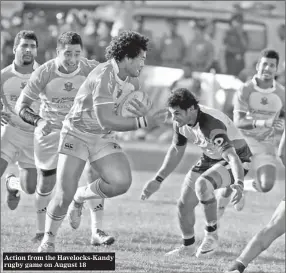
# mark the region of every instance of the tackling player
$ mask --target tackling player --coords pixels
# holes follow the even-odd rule
[[[266,227],[265,227],[255,235],[247,245],[239,257],[235,260],[233,264],[227,272],[238,273],[243,273],[245,269],[248,265],[251,262],[259,255],[264,251],[279,237],[285,233],[285,196],[276,209],[270,221]],[[285,167],[285,128],[279,145],[278,154],[282,161]]]
[[[191,169],[186,176],[184,182],[180,198],[178,204],[178,217],[183,239],[183,245],[176,249],[166,254],[167,256],[185,254],[192,256],[196,253],[197,257],[213,252],[216,248],[218,244],[217,219],[217,202],[214,194],[214,190],[231,185],[235,192],[232,200],[233,204],[237,204],[242,197],[244,176],[247,171],[247,166],[250,161],[251,153],[247,144],[243,137],[239,131],[228,117],[220,111],[200,105],[192,93],[188,89],[182,88],[174,91],[168,99],[169,110],[172,115],[174,132],[173,141],[165,157],[163,164],[157,173],[155,178],[145,184],[142,192],[141,199],[144,200],[148,198],[160,188],[164,179],[173,172],[180,162],[184,154],[188,140],[192,143],[202,148],[203,153],[200,160]],[[206,221],[205,236],[200,246],[196,250],[194,229],[195,221],[195,216],[194,211],[199,202],[203,205],[203,209]]]
[[[277,130],[283,131],[284,125],[284,121],[279,116],[284,115],[285,95],[285,88],[277,82],[274,79],[279,63],[279,55],[275,50],[266,49],[261,52],[261,55],[256,67],[258,73],[237,92],[236,100],[234,106],[234,123],[240,130],[248,143],[253,154],[251,169],[255,171],[255,179],[245,181],[245,190],[252,190],[262,192],[267,192],[272,189],[276,179],[276,165],[277,161],[276,157],[275,138]],[[218,212],[221,217],[230,199],[231,189],[223,191],[218,194]]]
[[[32,241],[37,242],[43,239],[46,215],[46,208],[51,198],[52,191],[56,181],[56,176],[58,156],[57,152],[60,138],[60,132],[64,118],[71,108],[75,97],[79,88],[86,78],[92,69],[99,65],[95,60],[91,61],[81,57],[83,45],[80,35],[71,31],[60,35],[57,42],[57,57],[47,62],[38,68],[32,75],[29,82],[23,90],[17,102],[17,110],[20,116],[25,122],[30,124],[35,127],[34,145],[35,151],[35,163],[39,171],[39,178],[36,193],[37,225],[36,237]],[[102,231],[95,229],[92,232],[93,240],[100,244],[108,242],[111,243],[114,241],[113,237],[109,236]],[[33,101],[41,99],[40,115],[38,115],[29,108]],[[87,166],[88,180],[93,181],[98,174]],[[103,208],[103,200],[98,200],[93,208],[99,205]],[[92,221],[94,221],[97,211],[91,211]]]
[[[34,127],[24,122],[18,116],[14,110],[16,102],[32,73],[38,65],[35,61],[35,57],[37,56],[38,40],[34,32],[27,30],[23,30],[16,34],[14,41],[13,52],[15,56],[13,63],[5,68],[1,70],[1,100],[3,107],[1,111],[1,149],[0,170],[1,178],[9,164],[17,162],[19,170],[19,178],[16,178],[14,174],[9,174],[6,176],[7,202],[8,207],[12,210],[16,209],[20,200],[20,190],[30,195],[35,192],[37,181],[37,173],[34,162],[34,146],[33,141]],[[35,104],[34,111],[38,110]]]
[[[107,62],[100,64],[91,72],[78,91],[72,108],[66,117],[61,132],[56,190],[53,198],[48,206],[44,239],[38,249],[39,252],[51,252],[55,250],[54,242],[59,228],[66,214],[70,204],[77,213],[73,213],[71,217],[80,217],[79,211],[84,200],[93,199],[109,198],[123,194],[129,189],[132,179],[129,161],[113,137],[113,131],[127,131],[136,130],[141,127],[153,127],[162,121],[165,116],[165,112],[157,112],[150,116],[134,118],[126,118],[117,114],[118,98],[139,88],[138,77],[144,65],[148,43],[148,38],[133,31],[126,31],[115,37],[106,50]],[[89,160],[93,168],[99,173],[100,177],[92,183],[85,187],[81,194],[74,197],[78,186],[78,182],[87,160]],[[139,103],[137,108],[141,114],[147,113],[144,105]],[[73,220],[78,223],[78,218]],[[48,129],[44,131],[49,134]],[[71,205],[73,198],[75,199]]]

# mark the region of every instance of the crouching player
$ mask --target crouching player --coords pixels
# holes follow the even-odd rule
[[[248,265],[252,261],[265,250],[279,237],[285,233],[285,197],[280,203],[276,209],[269,223],[251,239],[239,257],[236,259],[227,272],[238,273],[243,273],[245,269]],[[279,146],[278,154],[282,161],[285,167],[285,129]]]
[[[220,111],[199,105],[193,94],[189,90],[182,88],[174,91],[168,100],[168,105],[173,119],[174,135],[172,144],[165,157],[163,164],[154,179],[146,183],[143,189],[141,197],[144,200],[149,197],[160,188],[164,179],[174,170],[181,160],[184,154],[188,140],[192,143],[202,148],[203,153],[200,160],[188,173],[185,178],[178,204],[178,217],[183,239],[183,245],[176,249],[166,254],[167,256],[185,254],[192,256],[196,253],[197,257],[213,252],[216,248],[218,244],[217,219],[217,203],[214,192],[217,189],[231,185],[235,193],[232,198],[233,204],[238,204],[242,196],[244,175],[247,173],[247,165],[249,164],[251,155],[250,149],[241,134],[228,117]],[[194,231],[195,219],[194,211],[199,202],[203,205],[203,209],[206,220],[205,236],[201,245],[196,250],[195,243],[195,235]]]

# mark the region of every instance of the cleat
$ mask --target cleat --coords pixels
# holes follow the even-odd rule
[[[245,198],[246,192],[243,192],[242,197],[238,203],[234,205],[234,207],[236,211],[240,211],[243,210],[243,209],[245,205]]]
[[[218,196],[217,199],[217,219],[220,220],[224,213],[226,208],[230,201],[231,197],[231,195],[228,197]]]
[[[182,245],[171,251],[166,253],[164,256],[166,257],[170,257],[183,256],[183,255],[188,256],[194,256],[196,252],[196,248],[194,244],[189,246]]]
[[[55,252],[55,247],[54,243],[48,242],[44,242],[46,243],[41,243],[41,244],[38,248],[38,252],[42,252],[44,253],[51,252]]]
[[[33,244],[34,243],[38,243],[41,242],[44,236],[44,233],[36,233],[35,237],[33,238],[32,239]]]
[[[115,238],[107,234],[103,231],[99,229],[98,228],[96,233],[92,235],[90,243],[95,246],[106,245],[111,245],[115,242]]]
[[[223,273],[241,273],[237,270],[233,270],[231,271],[226,271]]]
[[[10,178],[16,176],[13,174],[7,174],[5,178],[5,182],[7,191],[6,201],[8,206],[10,210],[15,210],[17,207],[19,203],[20,199],[20,194],[18,190],[11,190],[8,185],[9,179]]]
[[[197,251],[196,255],[197,259],[199,257],[207,256],[205,255],[211,254],[214,252],[218,245],[218,236],[216,231],[214,232],[206,232],[205,230],[205,236],[202,242]]]
[[[67,217],[71,226],[73,229],[77,229],[80,225],[81,221],[81,218],[83,206],[84,203],[79,203],[74,200],[73,200],[69,207],[68,214],[67,212]]]

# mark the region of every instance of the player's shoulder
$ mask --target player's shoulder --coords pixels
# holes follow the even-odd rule
[[[9,65],[5,67],[6,68],[1,69],[1,80],[2,78],[2,77],[6,77],[7,75],[11,75],[12,73],[12,64]]]
[[[276,85],[276,91],[279,92],[283,92],[284,94],[285,90],[285,87],[280,83],[276,81],[275,83]]]
[[[114,74],[114,70],[112,65],[109,60],[108,62],[100,63],[92,70],[93,71],[89,74],[89,78],[91,78],[95,79],[95,76],[97,80],[108,79],[110,79]]]
[[[36,72],[41,73],[47,73],[54,72],[57,68],[57,64],[56,59],[52,59],[38,66],[35,70]]]
[[[99,63],[98,61],[94,60],[90,60],[86,58],[81,58],[80,63],[81,67],[84,69],[93,70]]]
[[[209,132],[215,129],[224,129],[226,128],[226,124],[224,123],[229,122],[229,121],[228,117],[222,112],[216,109],[201,105],[199,105],[200,109],[200,113],[199,120],[200,128],[205,130]]]

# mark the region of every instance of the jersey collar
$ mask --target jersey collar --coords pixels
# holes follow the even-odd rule
[[[276,89],[276,82],[274,79],[273,82],[272,87],[270,88],[265,89],[261,88],[257,85],[257,75],[256,75],[252,78],[252,82],[254,86],[254,88],[255,90],[262,93],[271,93],[275,91]]]
[[[199,122],[200,117],[201,115],[201,111],[199,106],[198,105],[198,110],[196,120],[193,126],[188,124],[189,127],[194,128]]]
[[[117,63],[114,58],[110,60],[110,62],[113,68],[115,76],[116,81],[121,85],[122,85],[127,82],[128,78],[128,76],[125,81],[121,80],[118,75],[119,71],[119,68]]]
[[[76,70],[71,73],[67,74],[63,73],[59,71],[60,64],[58,58],[55,58],[56,72],[55,70],[56,74],[57,74],[62,77],[65,78],[69,78],[73,77],[79,73],[81,68],[81,61],[80,61],[78,66]]]
[[[31,75],[31,73],[27,74],[22,74],[17,71],[16,72],[15,62],[13,61],[11,65],[12,69],[11,68],[12,73],[21,78],[25,78],[29,79]],[[34,70],[39,67],[39,64],[35,61],[34,60],[33,66],[33,70]]]

